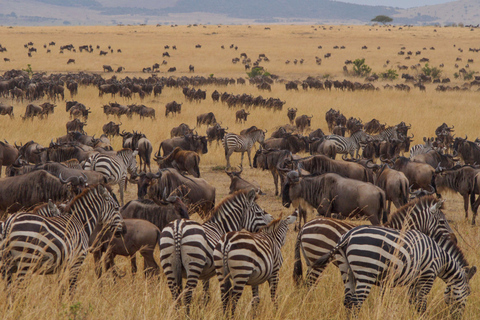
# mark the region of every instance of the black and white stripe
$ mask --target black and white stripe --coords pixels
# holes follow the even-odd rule
[[[256,142],[263,144],[265,137],[265,133],[263,130],[254,128],[249,128],[244,135],[239,135],[232,133],[227,133],[224,137],[222,143],[225,150],[225,155],[227,163],[226,167],[229,168],[231,167],[230,162],[230,156],[235,152],[241,152],[241,165],[243,166],[244,153],[247,152],[250,167],[252,167],[251,158],[251,149]]]
[[[336,152],[340,154],[349,154],[353,159],[354,155],[358,158],[358,153],[360,148],[366,144],[370,136],[362,130],[356,132],[349,137],[345,137],[337,135],[331,135],[325,136],[325,139],[330,140],[334,142],[336,146]]]
[[[296,212],[283,220],[279,219],[272,222],[257,233],[253,233],[246,231],[230,232],[223,236],[215,248],[214,254],[214,258],[216,273],[220,283],[223,307],[224,314],[228,312],[227,307],[231,306],[231,316],[233,317],[237,303],[246,285],[252,286],[253,299],[252,303],[254,311],[260,301],[259,294],[259,285],[267,281],[269,282],[272,300],[276,305],[276,293],[279,277],[279,272],[283,263],[283,259],[281,249],[285,242],[289,224],[293,224],[296,219]]]
[[[410,302],[415,303],[418,311],[422,313],[426,311],[427,301],[426,296],[430,291],[436,278],[441,278],[447,285],[445,292],[445,302],[450,305],[450,312],[460,318],[466,305],[466,299],[470,292],[469,281],[476,271],[476,267],[468,268],[468,264],[459,248],[448,238],[437,238],[438,243],[423,233],[417,230],[409,230],[405,232],[388,228],[375,226],[360,226],[351,230],[342,236],[339,243],[328,253],[319,259],[315,264],[324,267],[333,255],[338,262],[345,288],[344,304],[347,310],[357,313],[368,296],[373,285],[390,286],[410,286]]]
[[[131,174],[136,172],[136,156],[138,151],[133,151],[130,149],[122,149],[124,150],[118,151],[116,156],[107,155],[98,153],[90,157],[85,163],[85,170],[97,171],[104,175],[108,184],[118,184],[119,186],[121,205],[124,206],[124,190],[126,183],[127,173]]]
[[[253,189],[249,191],[239,191],[225,198],[215,209],[211,217],[202,224],[190,220],[180,219],[169,224],[162,230],[160,241],[160,257],[162,267],[167,278],[167,282],[175,301],[179,298],[182,288],[182,269],[187,280],[184,295],[184,300],[188,314],[193,292],[201,278],[204,283],[204,292],[208,296],[209,279],[215,275],[215,267],[213,261],[213,252],[216,245],[224,234],[231,231],[239,231],[243,229],[253,232],[257,231],[260,227],[267,225],[272,219],[270,215],[265,213],[255,202],[256,194]]]
[[[302,279],[302,268],[301,255],[303,255],[308,268],[306,284],[310,286],[314,284],[323,272],[325,268],[317,267],[313,267],[313,263],[323,255],[329,252],[338,242],[342,235],[356,226],[347,222],[326,218],[316,218],[305,224],[299,232],[297,238],[295,246],[295,257],[293,277],[296,283],[300,283]],[[431,237],[452,236],[453,232],[449,225],[445,216],[441,209],[443,201],[439,200],[434,196],[426,196],[412,201],[400,208],[390,216],[389,221],[383,226],[395,229],[415,229]]]
[[[397,132],[398,126],[392,126],[394,127],[389,127],[382,131],[377,135],[372,135],[371,138],[374,141],[382,141],[397,140],[399,139],[398,130]]]
[[[19,213],[12,216],[4,222],[3,239],[0,245],[0,249],[2,264],[2,274],[7,276],[7,283],[11,283],[12,273],[17,273],[20,278],[30,271],[38,272],[42,274],[50,274],[62,271],[68,272],[70,289],[74,289],[79,271],[88,251],[89,239],[98,222],[101,223],[116,235],[123,233],[123,220],[119,212],[118,203],[104,186],[100,185],[85,190],[72,201],[67,208],[66,215],[51,217],[46,217],[33,213]]]

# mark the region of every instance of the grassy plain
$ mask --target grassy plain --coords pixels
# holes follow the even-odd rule
[[[246,76],[242,64],[232,64],[230,60],[244,52],[254,60],[262,52],[271,60],[262,64],[268,71],[284,79],[300,80],[310,76],[363,82],[363,79],[347,76],[341,71],[345,60],[364,58],[373,71],[379,73],[399,65],[413,66],[423,57],[429,58],[431,67],[445,63],[442,76],[452,79],[452,85],[462,85],[464,80],[454,80],[455,62],[462,67],[471,59],[470,70],[478,71],[478,53],[468,51],[478,43],[478,30],[472,31],[466,28],[397,27],[343,26],[268,26],[224,26],[188,26],[60,27],[15,28],[0,27],[0,43],[9,50],[0,54],[0,71],[26,68],[29,63],[35,72],[60,73],[84,71],[102,73],[102,64],[125,67],[125,72],[116,77],[148,77],[140,70],[162,60],[162,52],[169,51],[168,65],[161,67],[159,76],[190,76],[195,75],[238,78]],[[161,141],[169,137],[170,128],[184,122],[194,127],[197,114],[211,111],[232,132],[238,132],[246,126],[256,125],[271,132],[278,126],[287,123],[286,108],[295,106],[300,114],[313,114],[312,127],[327,130],[324,115],[329,108],[341,110],[347,117],[353,116],[368,121],[373,117],[392,125],[404,121],[411,124],[416,143],[421,143],[424,136],[433,136],[435,128],[444,122],[455,126],[455,134],[473,139],[478,135],[478,93],[475,86],[464,92],[435,92],[436,84],[427,84],[426,93],[413,89],[410,93],[383,90],[383,84],[403,83],[403,80],[374,82],[381,90],[373,92],[301,91],[288,93],[282,83],[274,84],[271,92],[261,92],[251,85],[215,86],[202,86],[207,92],[207,100],[200,103],[186,102],[179,88],[166,88],[160,97],[149,96],[142,103],[157,110],[157,120],[121,119],[122,129],[142,131],[150,139],[156,152]],[[128,271],[126,276],[114,282],[109,274],[97,281],[90,256],[80,276],[78,289],[73,297],[61,296],[58,276],[33,276],[12,302],[4,291],[0,292],[0,313],[4,319],[145,319],[157,318],[172,319],[182,318],[183,314],[174,308],[163,276],[158,280],[145,281],[142,275],[131,277],[128,260],[120,257],[116,259],[119,269]],[[279,308],[275,311],[270,301],[267,285],[261,286],[261,303],[257,319],[342,319],[346,316],[343,306],[343,288],[337,268],[330,266],[316,287],[310,291],[294,287],[292,280],[293,250],[296,233],[291,231],[283,249],[285,262],[281,272],[279,292]],[[360,319],[444,319],[447,315],[443,294],[444,284],[438,279],[428,299],[428,309],[425,315],[419,315],[409,306],[406,288],[393,288],[381,299],[379,290],[374,289],[360,313]],[[12,143],[34,140],[46,146],[54,138],[65,134],[65,123],[69,120],[62,101],[57,102],[58,108],[47,120],[22,121],[20,117],[28,103],[1,99],[4,103],[14,105],[16,119],[0,118],[0,136]],[[261,108],[252,109],[246,125],[235,124],[235,110],[211,101],[210,94],[216,89],[221,92],[242,93],[279,98],[286,101],[284,111],[275,113]],[[445,195],[447,206],[446,213],[457,233],[461,245],[471,265],[480,265],[479,230],[465,222],[460,195],[451,193]],[[81,87],[75,99],[92,108],[86,131],[100,136],[103,124],[111,120],[104,115],[101,106],[113,100],[123,104],[141,101],[137,98],[127,101],[106,95],[101,99],[95,87]],[[213,170],[214,166],[225,165],[223,147],[213,144],[201,160],[202,177],[216,187],[218,201],[228,193],[229,179],[223,172]],[[270,173],[248,168],[245,157],[243,177],[259,183],[267,194],[257,201],[275,217],[291,211],[282,208],[280,199],[274,196],[274,187]],[[222,317],[217,280],[212,278],[212,300],[206,307],[201,303],[198,289],[192,315],[193,319],[217,319]],[[472,291],[464,319],[480,319],[480,279],[478,275],[471,282]],[[68,52],[59,55],[59,46],[68,44],[78,46],[86,44],[99,45],[103,51],[110,45],[115,51],[100,57],[97,50],[92,53]],[[250,306],[251,292],[247,288],[238,308],[238,319],[252,317]],[[183,102],[182,113],[174,118],[164,118],[164,105],[173,100]],[[419,50],[423,53],[408,60],[396,54],[402,47],[414,52]],[[33,41],[38,51],[30,59],[23,45]],[[285,64],[285,60],[306,59],[303,65]],[[130,186],[125,200],[135,199],[136,191]],[[121,138],[115,138],[113,143],[115,150],[121,147]],[[232,165],[239,164],[239,154],[232,156]],[[315,65],[315,55],[323,59],[322,66]],[[166,68],[177,67],[177,73],[167,74]],[[176,45],[178,50],[164,50],[165,45]],[[195,74],[188,74],[189,64],[195,65]],[[65,64],[69,58],[76,59],[76,64]],[[230,44],[238,45],[238,50],[229,49]],[[322,58],[328,52],[332,53],[331,59]],[[46,54],[43,43],[53,52]],[[56,41],[56,46],[48,46],[49,41]],[[196,128],[201,135],[206,128]],[[2,62],[4,57],[10,58],[11,62]],[[345,45],[345,50],[332,48]],[[201,44],[202,48],[196,49],[195,44]],[[410,75],[420,71],[409,70]],[[390,59],[389,67],[383,66]],[[107,78],[113,74],[101,74]]]

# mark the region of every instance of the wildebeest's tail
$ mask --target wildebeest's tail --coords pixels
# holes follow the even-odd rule
[[[400,188],[401,188],[401,196],[400,194],[402,201],[402,205],[404,205],[408,203],[409,192],[409,188],[408,183],[407,181],[402,181]]]
[[[476,213],[479,205],[478,203],[480,200],[480,195],[479,196],[477,200],[475,202],[475,194],[478,193],[480,194],[480,193],[480,189],[478,188],[480,180],[480,175],[476,175],[473,179],[473,185],[471,186],[470,195],[470,199],[471,209],[475,215]]]
[[[388,220],[388,218],[389,212],[387,212],[386,199],[385,193],[384,192],[380,192],[380,199],[379,197],[380,205],[378,215],[379,219],[381,217],[382,222],[383,224],[387,222]]]
[[[303,272],[300,248],[301,250],[301,239],[302,229],[300,229],[299,233],[298,233],[295,245],[294,254],[294,260],[293,277],[295,285],[300,285],[302,281],[303,277]]]

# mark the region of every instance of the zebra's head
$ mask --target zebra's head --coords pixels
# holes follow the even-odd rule
[[[444,299],[446,303],[450,308],[450,314],[454,316],[454,318],[459,319],[462,317],[465,308],[467,297],[470,295],[471,291],[469,284],[470,279],[474,276],[477,270],[476,266],[469,268],[462,268],[458,267],[457,273],[455,277],[448,283],[444,293]]]
[[[122,217],[119,210],[119,206],[118,202],[115,197],[111,194],[109,190],[102,185],[97,185],[97,191],[102,200],[102,204],[100,212],[98,218],[98,224],[102,224],[112,232],[116,237],[120,237],[121,235],[126,233],[126,227]]]
[[[242,224],[242,228],[250,232],[257,232],[260,228],[269,224],[273,220],[272,216],[264,211],[255,201],[257,196],[255,189],[251,189],[246,195],[247,207],[244,215],[243,216]]]
[[[279,219],[271,221],[269,224],[261,229],[261,232],[273,235],[277,242],[281,247],[285,244],[288,227],[291,224],[295,223],[296,219],[298,215],[298,209],[296,209],[293,214],[284,219]]]
[[[136,151],[132,151],[131,157],[129,162],[127,166],[128,173],[132,174],[136,174],[137,170],[137,164],[136,157],[138,154],[138,150],[134,150]]]

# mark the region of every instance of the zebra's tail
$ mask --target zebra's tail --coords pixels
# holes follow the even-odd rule
[[[350,238],[351,230],[344,235],[343,235],[339,242],[335,247],[318,259],[313,263],[312,268],[318,268],[316,269],[322,268],[326,268],[327,265],[332,257],[348,242]]]
[[[181,244],[182,234],[178,229],[178,225],[179,227],[180,223],[176,223],[176,228],[174,228],[174,251],[175,256],[173,260],[173,267],[172,265],[173,277],[174,277],[178,294],[182,293],[182,267],[181,248]]]
[[[302,230],[300,229],[299,233],[298,233],[295,245],[294,254],[294,262],[293,277],[295,285],[297,286],[301,284],[303,277],[303,270],[302,265],[300,248],[301,246],[301,234]]]
[[[227,303],[230,299],[232,287],[230,271],[228,265],[228,259],[227,255],[228,255],[226,248],[227,248],[227,243],[223,243],[221,252],[222,252],[223,275],[223,279],[222,302]]]

